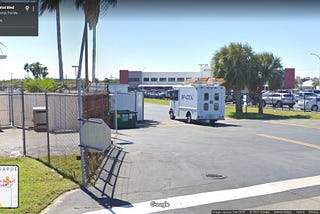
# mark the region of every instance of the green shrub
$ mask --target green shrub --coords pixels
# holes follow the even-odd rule
[[[38,79],[26,78],[24,82],[24,88],[29,92],[45,92],[46,90],[49,92],[55,92],[61,89],[62,87],[62,85],[58,82],[51,78]]]

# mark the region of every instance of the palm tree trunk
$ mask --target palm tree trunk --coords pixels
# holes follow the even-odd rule
[[[236,89],[234,90],[235,96],[235,107],[236,113],[240,113],[244,112],[242,110],[242,102],[241,93],[241,89]]]
[[[81,45],[80,55],[79,60],[78,68],[77,79],[80,79],[81,77],[82,63],[83,59],[83,55],[85,43],[85,35],[86,27],[87,23],[85,22],[83,34]]]
[[[61,36],[60,19],[60,15],[59,2],[56,4],[58,4],[56,8],[56,18],[57,34],[57,38],[58,52],[59,68],[59,79],[62,83],[63,79],[63,66],[62,53],[61,40]]]
[[[89,84],[88,65],[88,28],[86,23],[85,28],[85,33],[84,31],[85,35],[85,88],[87,88]]]
[[[93,50],[92,57],[92,82],[96,82],[95,70],[96,64],[96,26],[94,26],[93,31],[93,48],[92,52]]]
[[[263,105],[262,94],[260,90],[258,93],[258,97],[259,107],[258,114],[263,115]]]

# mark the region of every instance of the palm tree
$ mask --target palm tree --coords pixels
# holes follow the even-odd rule
[[[213,73],[216,78],[224,78],[226,82],[226,87],[228,90],[232,89],[234,90],[236,106],[236,113],[242,113],[242,108],[241,91],[246,85],[248,76],[250,69],[251,64],[250,63],[251,59],[253,56],[253,52],[251,47],[247,45],[243,45],[240,43],[232,43],[227,46],[223,47],[218,51],[216,52],[211,61],[211,66]]]
[[[265,53],[267,52],[259,54],[255,54],[253,58],[252,57],[250,73],[248,80],[248,86],[252,91],[256,91],[258,95],[259,111],[258,109],[259,114],[263,114],[263,109],[262,96],[261,92],[263,88],[263,85],[268,81],[270,81],[271,77],[280,70],[282,69],[281,61],[279,57],[274,57],[272,53]]]
[[[40,15],[41,15],[46,11],[52,12],[55,11],[56,13],[56,19],[57,37],[58,52],[59,64],[59,80],[62,81],[63,81],[63,63],[62,56],[61,37],[60,18],[60,4],[61,0],[42,0],[40,10]]]
[[[94,31],[93,32],[93,36],[92,65],[92,81],[94,82],[96,78],[95,78],[96,56],[96,28],[101,10],[106,12],[110,5],[111,6],[115,6],[117,2],[117,0],[93,0],[89,1],[83,0],[75,0],[77,9],[81,8],[84,10],[85,16],[85,22],[89,25],[89,29]],[[84,34],[85,38],[83,42],[84,42],[86,46],[85,48],[86,52],[85,57],[85,61],[86,69],[85,67],[86,85],[87,87],[89,79],[88,76],[88,48],[87,25],[85,25]]]
[[[35,79],[42,79],[46,78],[46,77],[48,74],[48,68],[43,66],[42,65],[41,63],[38,62],[30,64],[26,63],[24,66],[24,70],[29,73],[30,70],[33,75]]]
[[[283,86],[284,77],[284,73],[282,69],[280,69],[278,70],[273,72],[270,77],[268,81],[269,90],[274,90],[281,89]]]

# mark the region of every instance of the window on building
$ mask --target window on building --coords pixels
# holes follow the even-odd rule
[[[173,77],[169,77],[168,80],[168,82],[175,82],[176,80],[177,79]]]
[[[131,82],[139,82],[141,80],[138,78],[128,78],[128,81]]]
[[[151,82],[157,82],[158,80],[158,78],[151,78]]]
[[[184,82],[185,79],[183,78],[177,78],[177,82]]]
[[[209,93],[205,93],[204,96],[204,100],[206,100],[204,101],[209,100]]]
[[[148,78],[144,78],[143,81],[145,82],[149,82],[151,80]]]
[[[219,99],[219,93],[215,93],[214,98],[215,101],[218,101]]]
[[[209,104],[208,103],[204,103],[204,111],[208,111],[209,107]]]
[[[167,78],[160,78],[160,80],[159,78],[160,82],[167,82]]]

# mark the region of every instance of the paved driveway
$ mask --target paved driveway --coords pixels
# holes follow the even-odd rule
[[[167,106],[145,104],[145,119],[149,122],[138,129],[120,130],[117,142],[125,151],[129,152],[121,169],[121,173],[116,186],[115,197],[131,204],[159,199],[158,202],[170,202],[169,198],[176,197],[225,190],[236,190],[246,187],[253,187],[253,198],[243,195],[236,200],[227,198],[214,203],[209,201],[205,205],[201,203],[182,209],[181,213],[207,213],[215,209],[242,209],[267,208],[271,209],[285,207],[285,209],[320,209],[320,177],[315,177],[320,175],[320,121],[299,119],[265,121],[259,120],[238,120],[228,119],[220,122],[214,127],[204,123],[198,124],[187,124],[183,121],[169,121]],[[292,182],[293,187],[288,189],[275,188],[276,191],[259,195],[259,184],[280,185],[274,182]],[[292,179],[310,178],[313,182],[309,186],[306,180],[292,180]],[[178,212],[174,207],[172,211],[167,211],[174,213]],[[194,195],[194,200],[200,196]],[[185,200],[181,197],[181,203]]]

